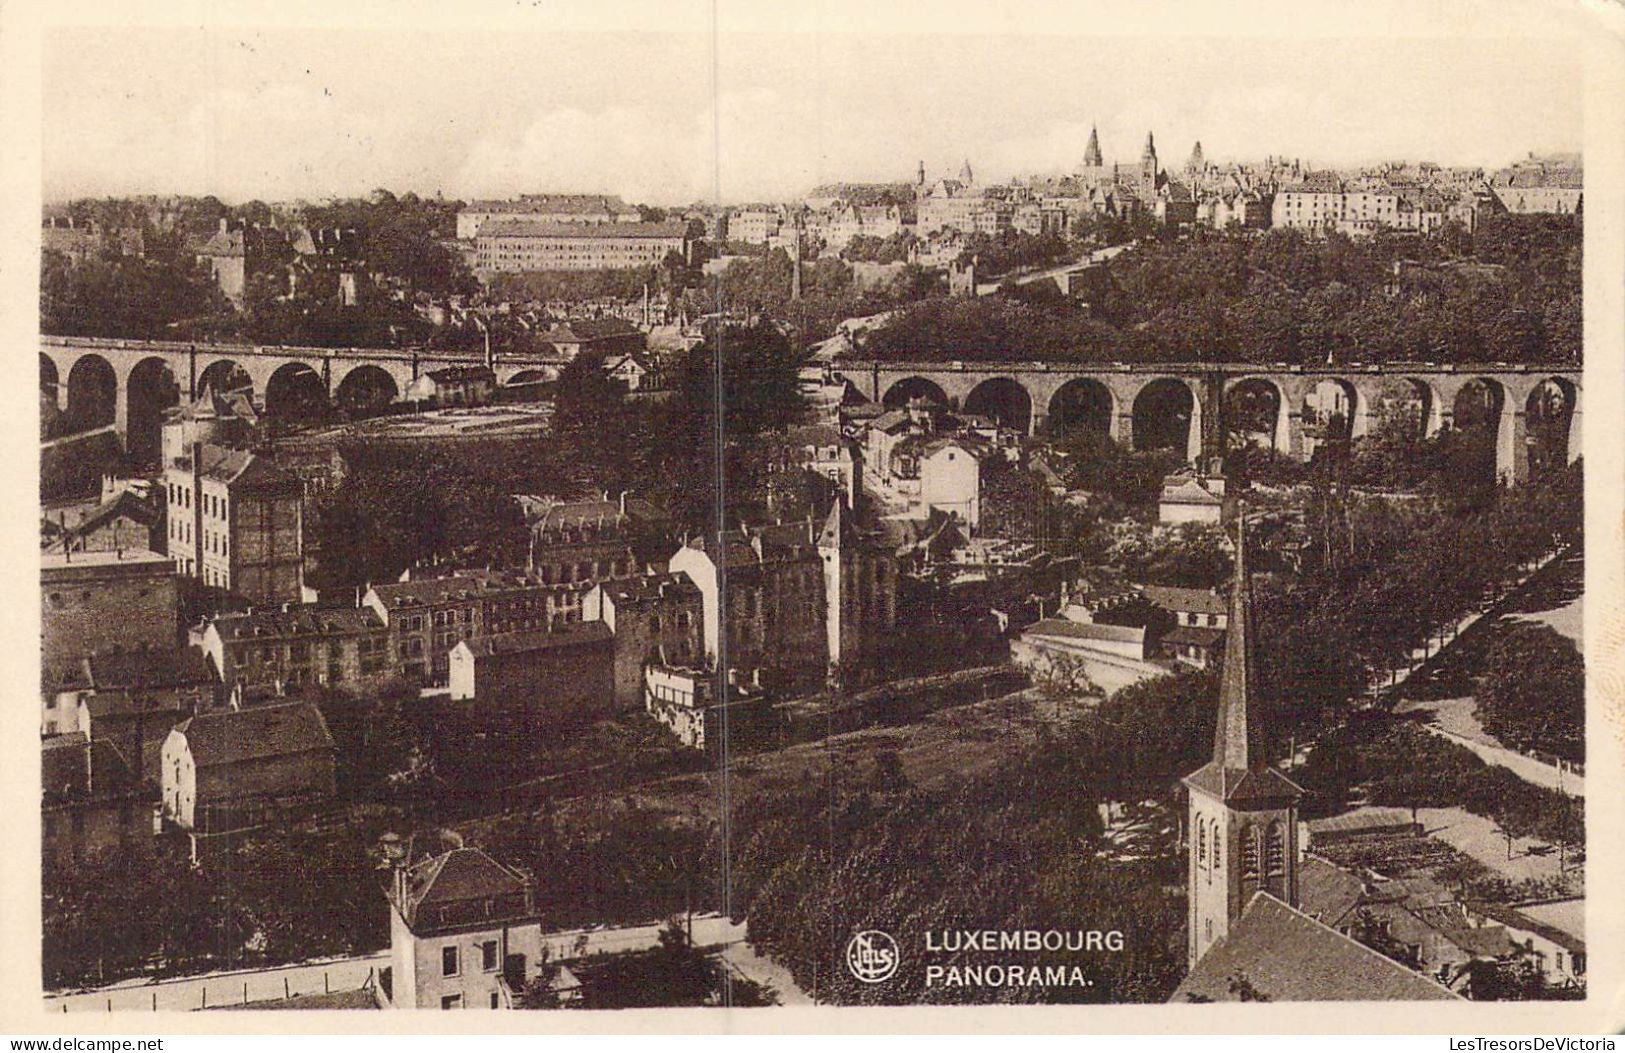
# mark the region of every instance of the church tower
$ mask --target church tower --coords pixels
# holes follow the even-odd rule
[[[1083,165],[1085,169],[1098,169],[1104,166],[1103,158],[1098,140],[1097,128],[1092,125],[1090,136],[1083,157]]]
[[[1141,188],[1147,195],[1154,193],[1157,185],[1158,163],[1152,133],[1148,131],[1147,137],[1140,162],[1139,180]]]
[[[1253,705],[1254,678],[1252,613],[1249,576],[1246,568],[1244,515],[1238,514],[1236,557],[1212,760],[1183,780],[1188,792],[1188,952],[1192,967],[1218,941],[1223,939],[1254,895],[1264,891],[1292,907],[1298,906],[1297,805],[1303,791],[1266,762]]]

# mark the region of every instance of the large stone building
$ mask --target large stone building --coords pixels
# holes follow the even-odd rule
[[[687,260],[689,249],[687,226],[682,223],[539,223],[526,220],[501,219],[483,222],[476,237],[478,274],[533,272],[537,271],[621,269],[659,265],[671,253]]]
[[[604,623],[614,635],[613,692],[617,707],[630,708],[638,706],[643,698],[646,665],[653,663],[687,666],[703,663],[705,653],[703,635],[703,606],[700,590],[686,574],[679,572],[624,578],[595,585],[583,600],[583,620]]]
[[[685,574],[698,586],[702,599],[704,638],[708,666],[716,664],[725,639],[728,667],[756,673],[770,686],[821,681],[828,669],[822,562],[817,546],[818,525],[811,518],[802,522],[753,527],[727,532],[723,538],[725,571],[719,570],[716,538],[696,538],[670,558],[670,571]],[[722,609],[721,582],[726,573],[727,610]]]
[[[143,549],[119,551],[46,553],[41,556],[41,655],[44,686],[51,692],[88,657],[145,649],[173,650],[179,635],[178,592],[174,563],[167,557]]]
[[[334,744],[320,711],[312,703],[296,702],[204,712],[179,724],[169,733],[162,750],[162,807],[164,818],[192,836],[195,846],[212,837],[223,836],[264,824],[286,807],[307,805],[331,798],[335,789]]]
[[[457,213],[456,239],[466,241],[476,238],[486,222],[492,220],[523,220],[535,223],[569,223],[582,224],[637,223],[641,217],[637,209],[624,203],[619,197],[610,195],[566,194],[523,195],[517,199],[473,201]]]
[[[198,443],[182,457],[166,464],[167,551],[181,574],[254,603],[301,602],[304,593],[303,490],[299,478],[250,451]]]
[[[669,548],[670,520],[662,508],[624,493],[615,498],[560,501],[527,495],[516,497],[531,533],[527,564],[531,572],[544,583],[590,582],[640,574],[649,564],[660,564]]]
[[[584,622],[554,629],[531,630],[486,636],[456,643],[448,658],[448,678],[452,700],[472,702],[473,713],[484,722],[517,721],[531,724],[564,725],[607,717],[614,712],[614,642],[610,628],[599,622]]]
[[[487,635],[542,630],[581,620],[581,602],[592,581],[545,582],[533,574],[470,570],[449,575],[373,585],[362,598],[362,605],[373,610],[395,638],[396,659],[402,676],[444,685],[447,681],[450,651],[462,640],[477,641]]]
[[[390,629],[373,608],[327,608],[310,605],[289,605],[216,616],[203,631],[202,647],[225,691],[239,694],[276,693],[319,686],[356,689],[376,686],[399,674]]]

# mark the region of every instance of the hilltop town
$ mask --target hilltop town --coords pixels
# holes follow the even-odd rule
[[[669,206],[576,191],[467,202],[379,190],[366,199],[242,204],[185,196],[74,200],[44,210],[41,270],[41,729],[45,985],[50,1009],[527,1008],[918,1002],[1583,998],[1586,986],[1580,267],[1584,185],[1578,156],[1527,157],[1494,171],[1405,161],[1343,170],[1292,159],[1164,161],[1150,132],[1135,163],[1110,163],[1092,132],[1074,170],[984,184],[968,160],[954,176],[817,187],[797,201]],[[843,964],[853,933],[883,930],[915,956],[941,929],[1021,927],[1120,929],[1114,953],[1022,959],[1087,972],[1087,985],[934,987],[922,967],[873,984]]]

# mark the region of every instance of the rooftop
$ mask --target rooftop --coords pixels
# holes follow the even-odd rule
[[[296,702],[252,707],[239,710],[218,710],[197,715],[177,725],[176,731],[185,736],[191,753],[198,768],[332,749],[333,743],[324,719],[314,703]]]
[[[1268,894],[1260,892],[1253,897],[1225,939],[1214,945],[1198,962],[1177,989],[1171,1001],[1223,1002],[1243,1000],[1243,984],[1259,997],[1272,1001],[1387,1001],[1458,1000],[1458,996],[1446,988],[1342,934]]]
[[[510,219],[492,219],[481,225],[476,237],[483,239],[494,237],[540,238],[581,238],[597,240],[636,239],[681,239],[687,236],[687,224],[679,222],[643,223],[610,222],[600,223],[574,223],[539,221],[514,218]]]

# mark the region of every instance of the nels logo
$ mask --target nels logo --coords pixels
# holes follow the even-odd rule
[[[880,983],[890,978],[897,970],[900,963],[900,953],[896,942],[888,933],[878,930],[864,930],[854,935],[847,945],[845,953],[846,964],[854,977],[863,983]]]

